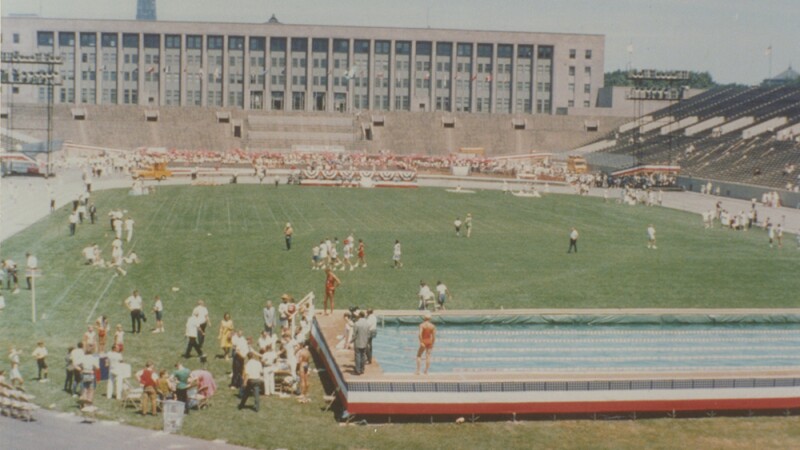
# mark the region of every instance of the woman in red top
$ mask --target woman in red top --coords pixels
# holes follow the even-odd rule
[[[425,353],[426,357],[425,369],[424,373],[427,374],[430,366],[431,355],[435,340],[436,327],[431,322],[431,313],[427,311],[423,317],[423,321],[419,327],[419,341],[420,345],[417,353],[416,366],[416,374],[418,375],[420,371],[422,353]]]
[[[330,313],[333,313],[334,307],[334,299],[336,287],[341,283],[340,279],[334,274],[330,268],[326,268],[325,296],[324,299],[324,314],[328,315],[328,304],[330,300]]]
[[[357,255],[358,259],[357,264],[356,262],[355,267],[359,267],[359,265],[362,265],[365,269],[367,266],[367,264],[365,260],[365,244],[364,244],[362,239],[359,239],[359,243],[357,251]]]

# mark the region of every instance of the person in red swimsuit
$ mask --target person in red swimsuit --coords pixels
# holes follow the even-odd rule
[[[330,268],[326,268],[325,296],[324,299],[324,309],[323,313],[327,315],[329,301],[330,303],[330,313],[333,313],[334,307],[334,299],[336,287],[341,284],[340,279],[334,274]]]
[[[356,264],[355,263],[355,267],[359,267],[359,265],[363,266],[365,269],[367,266],[367,264],[365,260],[365,244],[364,244],[362,239],[359,239],[359,242],[357,250],[357,254],[358,260]]]
[[[419,341],[420,345],[417,353],[416,364],[416,374],[420,374],[421,359],[424,352],[426,356],[425,367],[424,373],[427,374],[430,367],[431,355],[435,341],[436,327],[431,321],[431,312],[426,312],[423,317],[423,321],[419,327]]]

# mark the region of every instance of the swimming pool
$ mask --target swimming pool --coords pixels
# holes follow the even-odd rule
[[[646,412],[664,412],[672,416],[681,411],[779,410],[784,412],[800,410],[800,309],[781,310],[579,310],[460,311],[434,315],[432,320],[438,327],[430,372],[426,375],[415,375],[419,313],[410,311],[382,311],[374,347],[375,362],[363,376],[353,376],[352,350],[336,350],[335,345],[343,325],[335,315],[315,318],[311,342],[323,361],[348,415],[431,415],[476,414],[493,415]]]
[[[741,369],[755,369],[762,370],[791,368],[800,369],[800,326],[794,324],[772,325],[719,324],[653,325],[506,325],[490,324],[440,324],[437,328],[437,338],[433,354],[431,373],[471,372],[539,372],[558,371],[577,372],[640,371],[691,371]],[[414,373],[418,343],[417,326],[394,321],[380,329],[378,338],[374,343],[374,351],[385,373]]]

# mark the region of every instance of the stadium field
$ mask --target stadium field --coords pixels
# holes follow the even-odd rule
[[[325,237],[342,241],[350,233],[367,244],[368,268],[336,273],[343,281],[337,292],[337,308],[357,305],[379,309],[415,309],[419,280],[445,282],[455,297],[447,306],[454,309],[544,308],[794,308],[800,280],[796,275],[800,255],[793,236],[784,235],[784,249],[770,249],[763,229],[736,232],[718,228],[704,230],[699,216],[665,208],[621,205],[595,198],[553,195],[539,199],[519,198],[492,190],[458,195],[441,189],[375,190],[248,185],[160,187],[155,194],[133,198],[121,189],[94,193],[100,221],[94,225],[80,224],[74,238],[68,235],[66,206],[3,243],[2,253],[23,265],[26,250],[37,255],[44,275],[37,283],[37,324],[31,324],[30,293],[23,289],[18,295],[5,291],[7,307],[1,316],[0,347],[15,345],[29,355],[38,339],[46,341],[53,383],[35,384],[36,364],[30,356],[23,358],[22,372],[39,404],[73,412],[76,402],[61,390],[66,347],[79,341],[87,322],[103,314],[129,332],[130,319],[122,303],[134,288],[141,292],[148,312],[155,294],[164,299],[166,334],[149,334],[154,318],[150,313],[142,335],[126,335],[125,359],[138,371],[149,358],[160,368],[172,368],[185,346],[183,326],[198,298],[207,301],[213,323],[205,345],[206,353],[217,354],[216,329],[223,312],[231,312],[236,327],[255,338],[262,328],[261,309],[267,299],[277,303],[284,292],[299,298],[311,290],[321,296],[325,273],[310,270],[311,248]],[[800,445],[798,417],[723,418],[678,420],[524,422],[516,424],[497,422],[462,425],[421,423],[341,427],[331,412],[321,412],[323,390],[317,377],[312,380],[312,404],[300,404],[291,399],[264,399],[261,412],[237,411],[235,396],[225,388],[229,363],[214,358],[207,363],[221,388],[209,409],[189,416],[184,423],[184,434],[264,448],[660,448],[788,448]],[[143,263],[127,266],[128,276],[115,276],[112,270],[84,266],[80,249],[96,241],[108,259],[113,234],[105,214],[112,208],[124,208],[136,222],[133,240],[125,245],[126,254],[133,247]],[[150,428],[159,428],[161,419],[142,417],[97,395],[101,416]],[[452,221],[471,212],[474,219],[472,238],[456,237]],[[392,247],[396,239],[402,243],[404,268],[391,268]],[[580,233],[578,254],[567,254],[569,231],[574,225]],[[292,251],[285,251],[282,230],[287,221],[295,228]],[[652,223],[657,230],[658,250],[647,249],[646,227]],[[186,365],[193,370],[201,365],[195,357]]]

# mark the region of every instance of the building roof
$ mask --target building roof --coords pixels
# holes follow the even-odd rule
[[[800,73],[792,69],[791,65],[784,71],[769,79],[771,80],[780,81],[794,81],[800,79]]]

